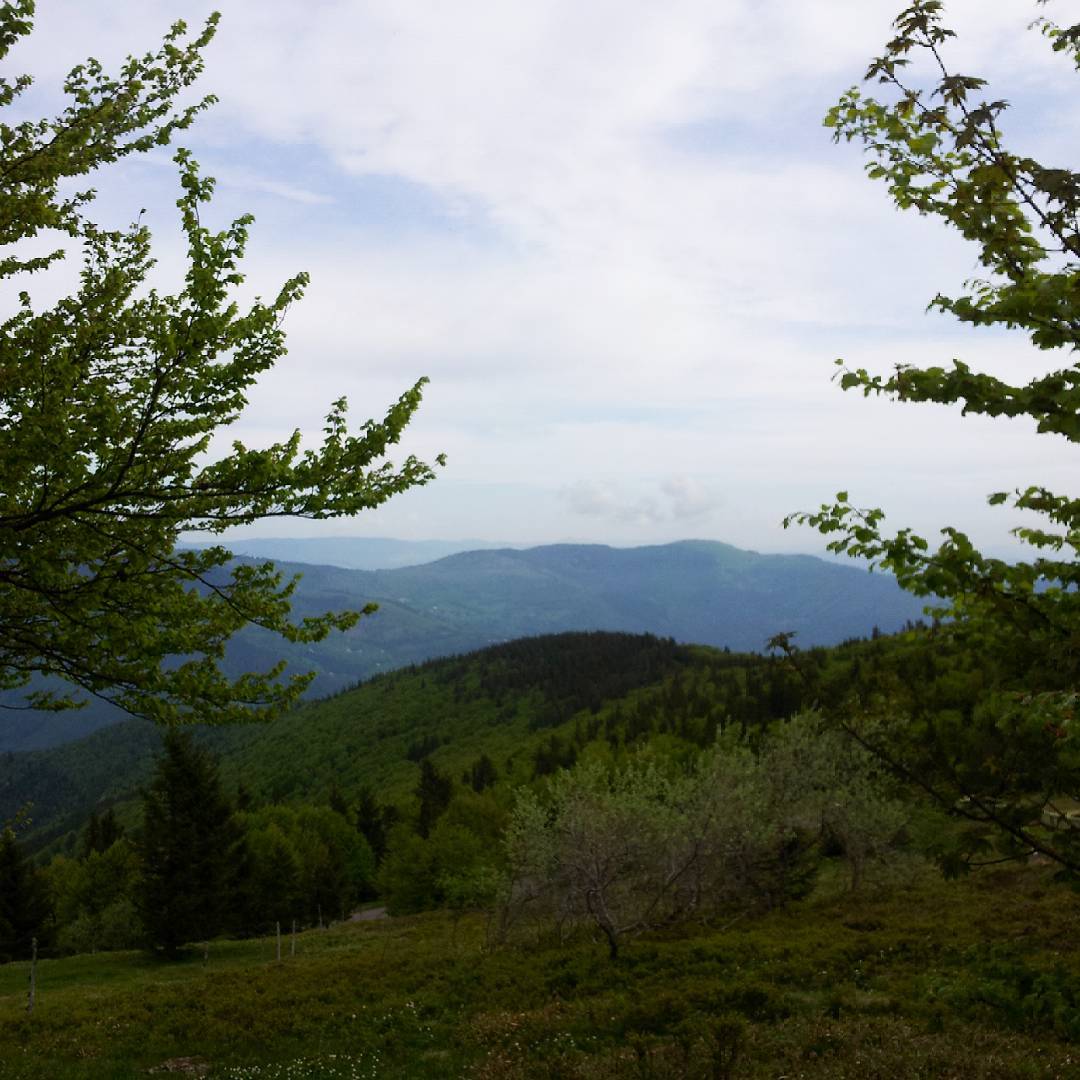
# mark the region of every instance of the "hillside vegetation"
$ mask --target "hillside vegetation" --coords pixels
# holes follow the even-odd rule
[[[937,641],[933,629],[913,627],[905,634],[769,656],[733,653],[645,635],[594,633],[533,637],[375,677],[353,690],[303,706],[269,726],[200,731],[197,753],[219,764],[197,783],[235,809],[212,813],[213,847],[227,855],[215,878],[213,915],[185,910],[181,937],[141,919],[157,825],[134,786],[165,792],[160,733],[146,725],[124,725],[56,750],[5,757],[6,798],[36,786],[35,823],[24,840],[38,846],[43,866],[30,874],[50,895],[51,921],[39,923],[38,1005],[26,1016],[26,960],[0,964],[0,1075],[22,1078],[132,1077],[182,1061],[217,1077],[818,1077],[1070,1077],[1080,1034],[1080,965],[1067,943],[1080,908],[1043,865],[989,868],[949,882],[933,863],[959,868],[981,826],[964,827],[883,771],[809,708],[870,710],[887,698],[928,719],[964,715],[993,674]],[[341,921],[358,902],[389,906],[389,920]],[[609,868],[592,879],[581,858]],[[194,878],[174,894],[198,896]],[[185,767],[171,736],[172,768]],[[686,863],[669,881],[672,857]]]
[[[681,673],[700,682],[714,669],[734,672],[764,664],[779,672],[779,662],[678,645],[655,637],[596,633],[526,639],[459,657],[435,661],[377,677],[352,690],[302,706],[269,725],[200,731],[200,739],[221,756],[222,773],[233,790],[240,781],[257,800],[324,799],[333,786],[352,796],[368,785],[389,798],[405,798],[415,784],[419,758],[428,756],[456,776],[483,752],[498,762],[505,782],[531,780],[537,746],[562,738],[560,730],[585,711],[593,717],[603,704],[618,716],[635,702],[634,692],[652,685],[650,701],[663,691],[665,681]],[[0,819],[9,818],[29,801],[33,822],[30,840],[51,838],[81,825],[93,809],[127,797],[148,777],[162,738],[158,728],[133,719],[54,750],[3,755],[0,776]],[[742,685],[728,676],[729,689]]]

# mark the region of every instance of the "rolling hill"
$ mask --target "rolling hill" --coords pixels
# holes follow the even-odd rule
[[[899,589],[892,578],[809,556],[765,555],[713,541],[686,541],[666,545],[621,549],[598,545],[551,545],[522,550],[501,549],[460,552],[423,565],[374,571],[281,562],[282,571],[303,575],[293,603],[297,615],[359,606],[375,600],[381,609],[347,633],[334,635],[318,645],[291,646],[268,632],[248,628],[232,641],[224,666],[233,673],[266,669],[285,656],[292,670],[315,670],[311,697],[335,693],[371,675],[440,656],[456,654],[524,636],[579,630],[604,630],[651,634],[742,651],[762,649],[770,635],[793,630],[801,646],[826,645],[869,634],[875,626],[888,633],[921,616],[922,602]],[[96,705],[76,715],[0,714],[0,750],[30,750],[58,744],[120,719],[117,713]]]

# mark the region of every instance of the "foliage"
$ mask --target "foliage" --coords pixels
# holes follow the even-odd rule
[[[498,771],[494,763],[488,755],[485,753],[480,755],[463,774],[463,783],[467,784],[472,787],[474,791],[481,792],[498,781]]]
[[[407,914],[444,906],[468,908],[488,897],[490,875],[486,872],[493,854],[491,847],[484,844],[475,832],[459,824],[444,820],[434,826],[428,837],[417,834],[400,824],[391,832],[386,854],[380,866],[378,877],[379,892],[393,915]]]
[[[278,921],[285,927],[295,919],[301,927],[343,916],[358,900],[371,895],[375,874],[375,857],[365,838],[344,818],[329,807],[300,806],[266,806],[240,816],[238,824],[243,833],[243,869],[237,884],[242,915],[240,925],[245,932],[266,932]]]
[[[166,733],[154,778],[143,796],[143,819],[138,844],[142,874],[136,900],[149,941],[172,957],[184,943],[214,937],[225,927],[232,897],[232,855],[238,836],[231,808],[223,794],[215,762],[205,750],[195,745],[189,732],[171,729]]]
[[[123,826],[117,822],[113,808],[109,807],[99,817],[96,811],[91,813],[90,817],[84,829],[82,839],[84,856],[88,856],[95,852],[105,852],[123,836],[124,832]]]
[[[386,850],[388,831],[396,824],[397,814],[396,807],[380,805],[371,787],[366,785],[358,793],[355,821],[356,829],[367,842],[377,863],[381,860]]]
[[[63,952],[94,952],[101,950],[132,948],[142,943],[143,937],[141,922],[134,901],[139,884],[140,863],[134,846],[122,838],[104,849],[92,849],[80,861],[58,856],[47,867],[49,885],[57,927],[57,947]]]
[[[439,817],[445,812],[453,796],[454,787],[452,778],[441,773],[428,756],[424,757],[420,764],[420,774],[415,792],[419,807],[417,823],[417,831],[420,837],[427,838]]]
[[[811,854],[826,831],[838,839],[852,869],[852,888],[857,888],[868,859],[889,855],[908,813],[902,802],[891,797],[869,756],[836,733],[821,732],[815,716],[802,716],[768,731],[757,753],[735,735],[723,736],[681,772],[643,752],[615,770],[596,760],[553,776],[541,795],[527,789],[520,792],[505,837],[509,867],[500,916],[505,931],[524,920],[552,923],[561,935],[582,924],[594,926],[604,937],[614,960],[624,937],[655,927],[784,903],[807,892],[815,870]]]
[[[1038,432],[1080,442],[1080,368],[1059,353],[1080,346],[1080,173],[1009,151],[1001,130],[1007,102],[983,97],[985,80],[951,71],[945,58],[952,32],[943,25],[941,0],[915,0],[895,19],[895,36],[865,74],[890,96],[881,101],[853,87],[827,115],[837,139],[861,142],[870,158],[866,172],[884,183],[896,206],[940,219],[975,245],[984,276],[966,283],[963,292],[933,297],[931,307],[974,327],[1016,328],[1060,365],[1016,386],[958,359],[949,366],[901,365],[888,377],[841,365],[840,386],[905,402],[960,403],[964,414],[1029,418]],[[890,738],[858,731],[858,723],[845,719],[849,729],[951,810],[995,832],[1002,855],[1041,852],[1073,876],[1080,871],[1080,833],[1067,829],[1050,834],[1037,827],[1043,812],[1080,795],[1080,731],[1073,719],[1080,665],[1076,644],[1080,621],[1080,500],[1035,485],[1014,493],[994,492],[988,501],[1023,511],[1029,523],[1012,531],[1033,550],[1028,560],[1011,563],[982,555],[961,530],[945,526],[938,548],[906,528],[890,535],[884,531],[882,510],[856,508],[842,492],[834,504],[787,519],[811,525],[830,538],[829,547],[891,570],[906,590],[941,603],[935,638],[967,650],[991,680],[975,706],[951,720],[922,711],[900,716]],[[1064,28],[1042,18],[1036,24],[1056,52],[1080,63],[1080,25]]]
[[[301,433],[261,450],[235,443],[225,458],[204,462],[210,439],[240,417],[250,386],[286,352],[281,320],[308,283],[303,273],[287,281],[273,299],[241,310],[235,298],[251,218],[244,216],[219,233],[200,223],[214,187],[183,149],[175,155],[182,189],[178,204],[188,263],[183,288],[171,296],[148,286],[151,235],[143,224],[111,232],[88,217],[93,190],[70,192],[69,183],[125,156],[165,145],[213,100],[179,108],[175,100],[198,76],[217,18],[191,39],[177,22],[156,53],[127,60],[115,77],[92,60],[73,69],[63,85],[71,103],[57,118],[0,125],[0,279],[21,287],[17,309],[0,327],[0,689],[21,689],[33,708],[69,708],[74,699],[40,681],[52,675],[154,721],[225,721],[268,716],[296,698],[310,679],[302,674],[280,683],[281,666],[230,680],[218,668],[226,641],[250,622],[306,643],[356,623],[357,611],[288,619],[293,589],[270,564],[230,563],[224,547],[176,551],[180,531],[217,534],[232,526],[282,516],[321,518],[356,514],[434,476],[431,467],[410,456],[401,466],[380,462],[419,406],[423,379],[403,395],[380,422],[370,421],[350,435],[343,398],[330,407],[321,447],[301,452]],[[45,273],[75,249],[83,261],[78,289],[49,308],[34,306],[29,275]],[[0,7],[0,57],[31,31],[34,0],[16,0]],[[0,81],[0,107],[12,107],[30,86],[29,76]],[[17,243],[39,236],[60,245],[45,255],[30,255]]]

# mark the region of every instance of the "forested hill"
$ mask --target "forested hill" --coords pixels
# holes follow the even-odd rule
[[[305,705],[268,726],[200,730],[200,735],[221,758],[226,785],[235,792],[242,786],[255,802],[300,799],[321,801],[335,788],[351,798],[368,786],[387,799],[409,801],[423,758],[429,758],[452,777],[461,777],[485,756],[502,782],[520,784],[573,761],[585,745],[600,738],[622,747],[664,731],[702,746],[710,741],[724,716],[744,724],[789,714],[800,704],[799,685],[782,661],[681,645],[649,635],[574,633],[512,641],[465,656],[438,660],[374,678],[353,690]],[[161,740],[158,730],[143,722],[127,722],[52,750],[5,754],[0,757],[0,821],[31,802],[32,827],[25,839],[37,847],[81,826],[92,810],[128,800],[148,776]]]
[[[377,601],[380,611],[345,634],[333,635],[318,646],[287,650],[279,639],[253,629],[238,636],[229,658],[236,671],[267,665],[284,653],[297,664],[317,668],[316,693],[328,694],[373,673],[526,636],[581,630],[603,630],[643,633],[743,651],[761,650],[771,635],[793,630],[802,646],[826,645],[869,634],[875,626],[888,634],[921,615],[923,603],[901,590],[890,577],[808,556],[763,555],[716,542],[688,541],[660,546],[620,549],[597,545],[552,545],[523,550],[503,549],[459,553],[422,566],[368,572],[280,563],[282,571],[303,574],[294,605],[298,615]]]
[[[831,644],[870,633],[875,626],[886,634],[921,616],[922,602],[901,591],[890,577],[808,556],[764,555],[711,541],[688,541],[659,546],[620,549],[599,545],[552,545],[523,550],[481,550],[456,554],[426,565],[371,572],[281,562],[283,572],[303,574],[294,605],[297,616],[379,602],[380,610],[346,634],[333,634],[319,645],[291,646],[276,636],[253,628],[242,632],[230,645],[226,667],[233,673],[268,669],[284,655],[294,670],[316,670],[311,697],[333,693],[373,674],[526,636],[578,630],[604,630],[646,633],[737,650],[761,650],[769,637],[781,631],[796,631],[799,645]],[[42,748],[75,738],[119,716],[104,715],[96,707],[84,713],[58,715],[0,714],[0,750]]]

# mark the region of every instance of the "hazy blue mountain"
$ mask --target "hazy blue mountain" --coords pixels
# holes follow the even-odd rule
[[[710,541],[686,541],[667,545],[621,549],[598,545],[551,545],[522,550],[504,549],[464,551],[424,565],[374,571],[282,563],[283,571],[303,574],[293,605],[297,615],[380,603],[380,610],[346,634],[335,634],[319,645],[291,646],[265,631],[246,629],[231,643],[225,666],[234,673],[267,668],[284,656],[293,670],[314,670],[313,697],[336,692],[373,673],[525,636],[575,630],[647,632],[681,641],[757,651],[778,631],[794,631],[802,647],[868,635],[875,626],[888,633],[921,616],[921,602],[900,590],[891,577],[809,556],[765,555]],[[0,712],[0,750],[51,746],[99,727],[105,719],[96,705],[81,714],[53,717]]]
[[[497,542],[477,540],[428,540],[418,541],[389,538],[343,537],[320,538],[254,538],[230,540],[225,545],[238,556],[364,570],[391,569],[425,564],[464,551],[501,548],[508,546]]]

